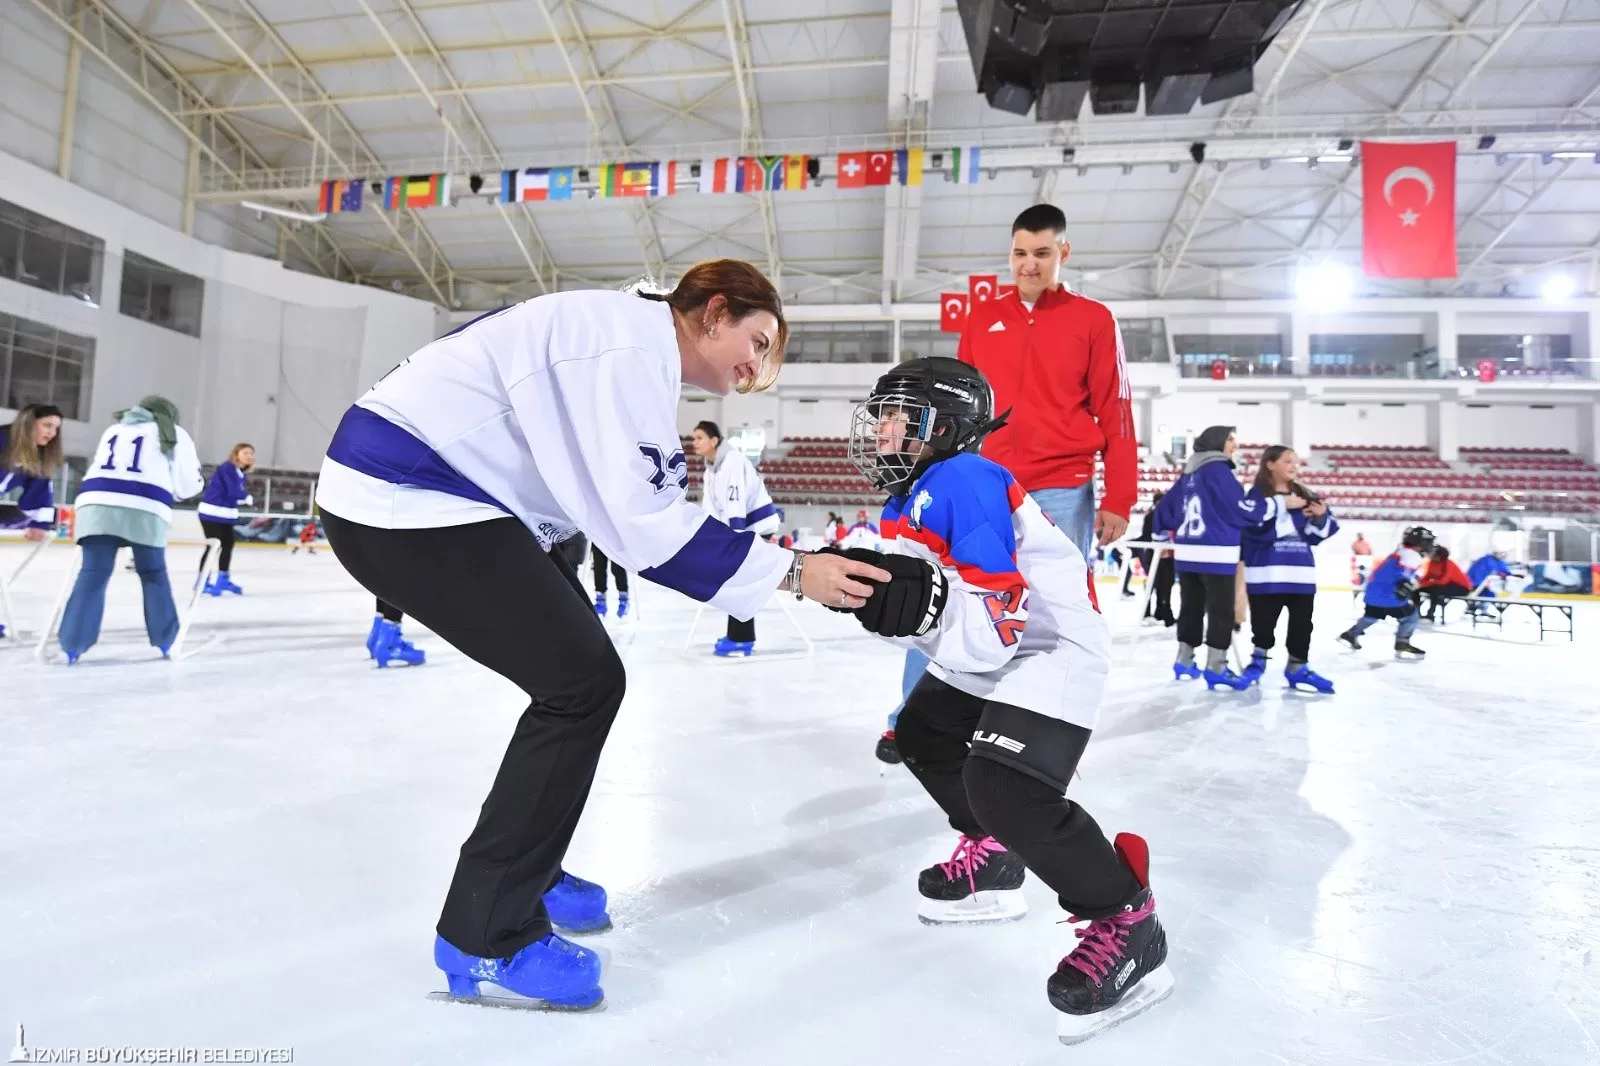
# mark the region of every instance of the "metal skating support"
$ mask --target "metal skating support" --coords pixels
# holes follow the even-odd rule
[[[49,543],[49,537],[34,543],[32,550],[27,553],[12,573],[8,576],[0,573],[0,624],[9,638],[21,647],[23,630],[17,625],[15,609],[10,593],[11,588]]]
[[[222,543],[217,538],[207,538],[200,573],[194,584],[188,606],[183,615],[178,633],[166,656],[175,661],[191,657],[221,642],[221,636],[215,636],[198,647],[185,653],[183,647],[205,588],[215,577]],[[51,613],[35,647],[35,658],[41,662],[54,661],[48,645],[56,632],[81,565],[81,547],[74,550],[72,562],[58,592]]]

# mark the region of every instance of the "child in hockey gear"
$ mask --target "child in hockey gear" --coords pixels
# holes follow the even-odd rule
[[[1247,689],[1251,682],[1228,667],[1227,658],[1235,623],[1236,580],[1242,531],[1276,520],[1280,513],[1302,509],[1307,501],[1296,493],[1248,498],[1233,474],[1236,439],[1232,426],[1210,426],[1195,439],[1193,452],[1183,474],[1155,508],[1154,534],[1172,533],[1182,601],[1178,619],[1178,654],[1174,669],[1175,680],[1203,677],[1208,688]],[[1194,660],[1203,635],[1208,657],[1202,671]]]
[[[425,653],[404,640],[400,626],[405,615],[398,609],[380,599],[376,601],[376,612],[366,643],[369,656],[375,660],[380,668],[385,668],[392,662],[398,661],[411,666],[423,665],[426,660]]]
[[[301,547],[305,548],[309,554],[315,554],[315,545],[319,535],[316,523],[314,520],[307,522],[301,529],[298,535],[297,543],[291,546],[291,554],[296,554]]]
[[[1264,449],[1254,484],[1245,499],[1255,501],[1275,499],[1281,503],[1291,494],[1308,501],[1298,511],[1281,505],[1273,519],[1243,531],[1241,544],[1254,646],[1251,661],[1241,676],[1250,683],[1256,683],[1266,671],[1280,613],[1288,612],[1286,679],[1291,689],[1303,685],[1331,695],[1334,686],[1308,667],[1317,576],[1313,547],[1332,536],[1339,528],[1326,503],[1295,480],[1300,466],[1296,452],[1287,446],[1275,445]]]
[[[854,614],[865,628],[903,647],[917,647],[932,660],[901,710],[894,736],[906,765],[943,811],[960,838],[951,859],[921,872],[919,917],[930,923],[1000,921],[1026,913],[1020,886],[1030,869],[1053,889],[1064,909],[1092,921],[1094,955],[1075,952],[1070,958],[1118,957],[1120,939],[1108,931],[1154,918],[1139,854],[1118,852],[1083,808],[1063,796],[1095,723],[1108,669],[1109,634],[1091,595],[1083,555],[1004,468],[976,454],[983,437],[1004,421],[994,416],[992,390],[975,367],[936,356],[903,362],[880,378],[854,417],[848,454],[870,481],[889,495],[881,524],[888,556],[857,548],[844,554],[874,561],[892,575]],[[1142,983],[1159,984],[1160,959],[1145,951],[1146,967],[1113,976],[1122,1000],[1131,1002]],[[1086,1035],[1118,1016],[1119,1000],[1106,996],[1079,1009],[1096,1020],[1081,1027]]]
[[[781,521],[776,507],[750,458],[738,446],[725,443],[719,426],[713,421],[700,421],[691,436],[693,451],[706,462],[701,504],[708,513],[736,531],[748,530],[766,539],[778,531]],[[719,657],[752,656],[755,638],[755,622],[729,615],[725,636],[717,641],[713,654]]]
[[[1402,659],[1421,659],[1425,653],[1411,644],[1410,639],[1418,624],[1419,614],[1413,598],[1417,590],[1416,578],[1423,559],[1422,553],[1431,552],[1435,538],[1428,528],[1418,526],[1405,529],[1400,547],[1386,558],[1373,572],[1364,589],[1365,614],[1351,628],[1340,634],[1339,639],[1353,649],[1360,650],[1359,637],[1380,619],[1392,617],[1398,621],[1395,656]]]

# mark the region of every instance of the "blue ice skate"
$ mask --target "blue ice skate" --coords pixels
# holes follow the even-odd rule
[[[606,594],[602,593],[597,593],[594,602],[594,610],[597,616],[604,617],[608,612]]]
[[[718,639],[714,648],[714,655],[718,657],[730,657],[736,655],[741,655],[747,657],[753,655],[754,641],[735,641],[725,636]]]
[[[1286,669],[1285,675],[1289,688],[1294,689],[1301,685],[1306,685],[1323,694],[1333,694],[1335,690],[1332,682],[1311,670],[1307,664],[1303,663]]]
[[[1249,685],[1257,684],[1265,671],[1268,659],[1267,654],[1258,649],[1253,651],[1251,660],[1240,675]]]
[[[219,570],[213,580],[207,583],[204,593],[217,597],[230,592],[236,594],[243,595],[243,588],[232,582],[229,572]]]
[[[1175,662],[1173,668],[1175,680],[1184,680],[1200,678],[1203,672],[1195,663],[1187,663]]]
[[[604,994],[600,985],[601,961],[597,954],[552,933],[505,959],[468,955],[438,936],[434,951],[436,965],[446,974],[449,990],[446,994],[435,993],[432,997],[492,1006],[534,1010],[577,1011],[596,1009],[604,1004]],[[523,999],[481,994],[479,982],[489,982]]]
[[[391,662],[398,661],[410,666],[417,666],[425,663],[425,653],[403,639],[399,624],[383,619],[372,649],[379,668],[386,668]]]
[[[1214,690],[1220,686],[1243,692],[1250,687],[1251,681],[1233,672],[1231,668],[1225,667],[1220,671],[1205,670],[1202,675],[1206,683],[1208,690]]]
[[[611,928],[612,924],[607,908],[607,894],[603,887],[562,871],[561,879],[542,897],[553,925],[565,932],[577,934],[601,932]]]
[[[627,616],[629,609],[629,594],[625,592],[619,594],[619,598],[617,610],[617,616],[619,619]]]
[[[384,617],[380,614],[375,616],[367,637],[365,646],[370,658],[376,658],[376,645],[385,621]]]

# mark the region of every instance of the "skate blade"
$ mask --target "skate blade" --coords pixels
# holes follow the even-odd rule
[[[613,922],[608,917],[603,923],[590,926],[578,927],[573,927],[558,925],[554,926],[555,930],[564,936],[585,936],[602,934],[614,928]]]
[[[960,901],[941,901],[919,897],[918,918],[923,924],[933,926],[983,924],[994,924],[1019,920],[1027,915],[1027,902],[1020,889],[981,891]]]
[[[608,1006],[603,993],[590,1003],[569,1004],[509,995],[490,995],[460,996],[444,991],[429,992],[427,997],[430,1001],[454,1003],[511,1010],[566,1013],[599,1012]]]
[[[1175,981],[1166,963],[1144,976],[1127,997],[1107,1010],[1088,1015],[1076,1015],[1058,1012],[1057,1033],[1060,1042],[1069,1045],[1082,1043],[1122,1023],[1143,1013],[1167,998],[1172,993]]]

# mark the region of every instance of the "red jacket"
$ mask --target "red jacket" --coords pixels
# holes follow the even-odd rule
[[[1097,454],[1104,454],[1106,489],[1100,508],[1127,518],[1137,497],[1137,444],[1121,335],[1113,315],[1105,305],[1062,287],[1044,292],[1030,313],[1015,294],[976,305],[966,321],[957,356],[982,371],[995,391],[997,412],[1012,411],[1008,425],[987,437],[981,454],[1007,468],[1026,490],[1079,487],[1092,478]]]
[[[1471,590],[1472,584],[1465,574],[1453,560],[1447,559],[1440,562],[1429,559],[1418,578],[1419,586],[1424,588],[1445,585],[1458,585]]]

